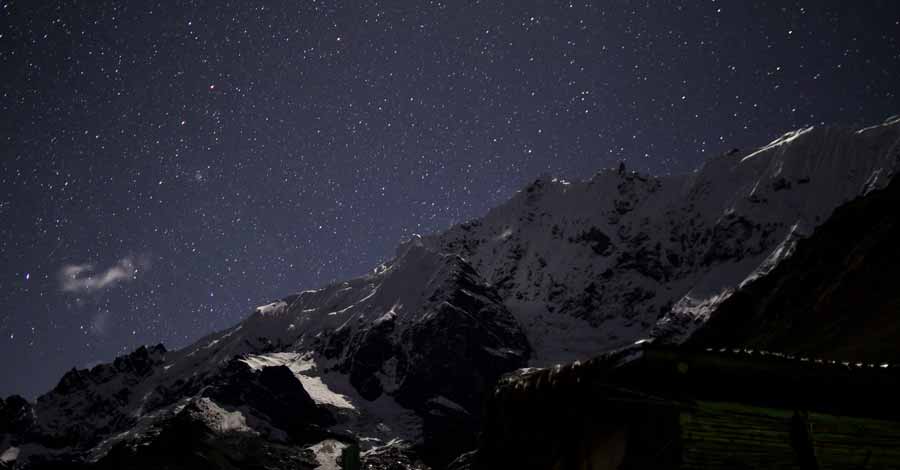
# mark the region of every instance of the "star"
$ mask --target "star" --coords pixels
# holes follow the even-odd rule
[[[0,394],[22,393],[31,397],[48,390],[64,371],[147,344],[165,343],[172,350],[241,321],[256,306],[293,293],[360,276],[392,256],[399,241],[414,232],[434,233],[489,212],[543,173],[574,182],[624,161],[630,171],[658,174],[689,173],[712,155],[767,142],[789,130],[821,123],[852,126],[880,121],[898,111],[896,77],[900,75],[899,2],[874,2],[854,11],[854,21],[840,21],[839,10],[828,2],[804,0],[788,4],[699,2],[622,4],[590,2],[547,3],[536,10],[529,2],[475,2],[463,11],[428,1],[415,8],[388,8],[373,2],[313,2],[277,9],[241,2],[215,2],[199,11],[187,1],[166,7],[140,2],[124,10],[106,2],[76,2],[48,9],[35,2],[17,2],[0,33],[0,59],[4,74],[0,103],[4,115],[15,116],[0,132],[0,244],[3,305],[16,306],[0,313],[0,330],[11,339],[0,345],[0,355],[12,358]]]

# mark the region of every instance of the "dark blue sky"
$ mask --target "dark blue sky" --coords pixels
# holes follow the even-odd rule
[[[765,143],[789,129],[820,123],[854,126],[877,122],[900,111],[900,2],[572,1],[367,2],[318,0],[205,2],[28,1],[0,1],[0,355],[3,359],[0,393],[33,396],[50,388],[65,369],[108,360],[141,344],[162,342],[172,349],[241,320],[254,306],[302,289],[363,273],[391,255],[398,240],[411,233],[436,231],[484,212],[544,172],[579,180],[623,160],[632,168],[660,174],[694,169],[706,154]]]

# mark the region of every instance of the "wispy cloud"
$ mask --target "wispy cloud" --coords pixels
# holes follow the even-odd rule
[[[112,287],[119,283],[134,280],[140,270],[145,269],[149,266],[145,261],[129,256],[121,259],[114,265],[103,271],[96,271],[94,264],[75,264],[65,265],[61,268],[59,273],[60,287],[63,292],[80,293],[98,292]]]

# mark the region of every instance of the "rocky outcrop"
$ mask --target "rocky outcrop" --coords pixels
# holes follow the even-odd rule
[[[281,365],[254,370],[245,363],[236,358],[199,393],[203,397],[207,397],[216,403],[236,409],[250,410],[255,419],[265,422],[267,426],[260,426],[255,429],[273,439],[284,438],[299,442],[305,442],[322,436],[324,428],[334,423],[334,418],[327,410],[318,406],[293,373],[287,366]]]
[[[242,469],[251,468],[279,470],[298,469],[314,469],[319,466],[314,453],[303,444],[313,443],[315,439],[282,441],[261,434],[247,425],[247,419],[239,409],[226,409],[214,400],[205,397],[190,401],[176,414],[158,425],[158,431],[137,441],[120,442],[91,468],[104,469],[155,469],[164,468],[176,470],[217,469]],[[245,409],[251,405],[247,404],[240,408]]]
[[[72,369],[64,375],[57,386],[48,393],[38,398],[34,408],[37,419],[36,423],[41,443],[51,448],[74,447],[86,447],[96,444],[108,435],[125,430],[135,424],[136,420],[131,412],[136,404],[142,397],[137,396],[136,389],[158,369],[165,359],[167,353],[163,345],[141,347],[109,364],[101,364],[89,369]]]
[[[13,395],[4,399],[0,398],[0,435],[22,436],[31,431],[34,425],[34,413],[32,405],[22,397],[17,395]]]

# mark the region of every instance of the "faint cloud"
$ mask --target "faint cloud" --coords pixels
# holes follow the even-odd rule
[[[149,268],[149,263],[143,259],[128,256],[119,260],[116,264],[103,271],[96,271],[94,264],[76,264],[64,265],[59,272],[60,287],[63,292],[80,293],[98,292],[112,287],[119,283],[134,280],[139,272]]]
[[[108,330],[110,315],[110,311],[101,311],[93,317],[90,328],[91,333],[98,335],[104,335]]]

